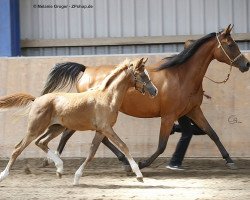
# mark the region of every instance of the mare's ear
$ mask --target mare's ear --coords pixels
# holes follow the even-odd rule
[[[223,31],[223,34],[228,35],[230,34],[232,30],[234,25],[229,24],[227,28]]]
[[[184,45],[184,49],[188,48],[189,46],[195,42],[195,40],[189,40],[185,41]]]

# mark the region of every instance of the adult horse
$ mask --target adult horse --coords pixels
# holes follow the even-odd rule
[[[161,124],[158,147],[155,153],[148,159],[139,163],[140,168],[149,166],[165,149],[174,121],[183,116],[187,116],[206,133],[214,141],[223,157],[226,161],[226,165],[230,168],[236,168],[233,161],[222,144],[219,138],[206,119],[200,107],[203,97],[203,93],[202,82],[210,62],[215,59],[219,61],[238,68],[241,72],[245,72],[249,70],[250,63],[241,53],[237,45],[231,36],[232,25],[230,25],[219,33],[212,33],[205,36],[192,43],[192,44],[177,55],[164,59],[159,62],[147,67],[150,74],[151,79],[157,87],[159,92],[158,96],[152,99],[139,95],[135,90],[128,90],[121,107],[120,111],[128,115],[136,117],[145,118],[161,117]],[[43,94],[62,88],[67,85],[77,83],[76,85],[78,92],[82,92],[95,85],[107,75],[114,66],[101,66],[97,68],[87,67],[83,65],[75,63],[64,63],[56,65],[49,75],[47,82],[42,93]],[[58,149],[62,149],[65,143],[70,136],[73,130],[69,130],[64,135],[61,142]],[[111,145],[107,139],[103,139],[104,144],[108,144],[112,151],[115,152],[123,161],[123,156]],[[78,76],[81,72],[85,72],[78,81]],[[141,90],[144,91],[144,86],[141,84]],[[190,127],[187,127],[188,131],[190,131]]]
[[[62,132],[66,128],[83,131],[86,130],[95,130],[96,133],[91,146],[89,156],[76,172],[75,175],[74,184],[79,184],[79,180],[83,173],[84,168],[93,157],[98,148],[101,141],[106,137],[110,140],[125,154],[134,173],[136,174],[138,181],[143,181],[143,177],[138,166],[130,154],[126,145],[114,132],[113,127],[116,122],[121,103],[128,88],[135,86],[137,90],[137,82],[141,83],[146,86],[146,92],[153,96],[157,95],[157,89],[151,82],[147,72],[144,67],[143,58],[132,61],[127,59],[116,67],[101,83],[101,85],[82,93],[54,93],[46,94],[40,97],[36,98],[28,94],[16,94],[7,96],[0,98],[0,108],[18,107],[32,103],[29,114],[27,133],[16,147],[4,171],[0,175],[0,181],[7,177],[11,167],[18,156],[32,141],[38,138],[36,145],[42,149],[54,162],[57,168],[57,173],[61,176],[63,168],[63,162],[56,154],[52,153],[48,147],[48,143]]]

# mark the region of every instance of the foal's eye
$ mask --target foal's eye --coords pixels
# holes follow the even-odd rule
[[[231,48],[235,45],[233,43],[229,43],[228,46],[230,48]]]

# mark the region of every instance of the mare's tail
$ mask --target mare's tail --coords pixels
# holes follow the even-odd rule
[[[65,88],[66,86],[70,86],[71,87],[76,83],[78,75],[81,73],[79,72],[84,72],[86,68],[84,65],[78,63],[70,62],[67,62],[63,63],[57,63],[52,69],[48,76],[47,80],[43,89],[41,93],[41,95],[43,95],[54,91],[57,90]]]
[[[34,96],[28,94],[22,93],[19,93],[15,94],[9,95],[1,97],[0,98],[0,109],[3,108],[20,107],[26,106],[36,99]]]

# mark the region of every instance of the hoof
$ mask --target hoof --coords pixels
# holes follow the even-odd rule
[[[127,172],[132,172],[132,170],[130,166],[131,165],[123,165],[123,169]]]
[[[78,186],[79,184],[79,182],[80,178],[75,176],[74,179],[73,186]]]
[[[140,182],[144,182],[143,179],[143,177],[137,177],[137,180]]]
[[[79,182],[74,181],[73,184],[73,186],[78,186],[79,184]]]
[[[42,167],[46,167],[49,166],[49,163],[47,159],[45,158],[42,163]]]
[[[236,163],[226,163],[226,165],[229,169],[234,170],[238,169],[238,167],[234,164]]]
[[[60,178],[61,180],[62,177],[62,173],[58,172],[56,172],[56,173],[59,179]]]
[[[146,167],[146,163],[142,161],[139,161],[138,164],[139,169],[142,169]]]

